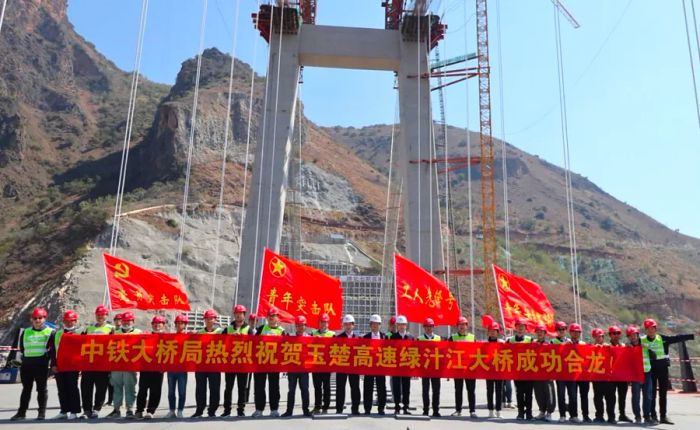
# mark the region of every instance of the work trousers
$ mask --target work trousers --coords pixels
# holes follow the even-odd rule
[[[641,408],[644,384],[637,382],[632,382],[631,387],[631,396],[632,408],[635,418],[642,418],[642,408]]]
[[[302,404],[302,410],[304,413],[308,413],[310,404],[309,395],[309,373],[288,373],[288,383],[287,406],[287,411],[293,411],[295,403],[296,386],[299,386],[301,394]]]
[[[373,396],[374,386],[376,383],[377,397],[378,412],[383,413],[387,402],[386,381],[386,376],[365,375],[363,383],[363,404],[365,413],[370,413],[373,405]]]
[[[221,373],[217,372],[195,372],[195,378],[196,386],[195,390],[196,406],[195,414],[203,414],[206,407],[209,416],[214,417],[219,405],[220,397]],[[207,384],[209,389],[209,403],[207,408]]]
[[[553,381],[534,381],[534,392],[539,411],[542,413],[552,414],[555,409],[557,399],[555,393],[555,386]]]
[[[532,417],[533,389],[533,381],[520,380],[514,382],[516,391],[516,400],[518,411],[518,416],[523,416],[528,418]]]
[[[172,412],[176,409],[176,389],[177,391],[177,410],[182,411],[184,410],[186,398],[186,391],[188,376],[187,372],[167,372],[168,388],[168,395],[169,407]]]
[[[57,388],[60,407],[60,412],[64,414],[73,413],[78,415],[81,411],[81,407],[80,392],[78,386],[79,372],[58,372],[55,377]]]
[[[440,378],[422,378],[422,390],[423,410],[423,414],[427,415],[431,405],[430,398],[430,392],[432,387],[432,407],[433,413],[438,413],[440,404],[440,391],[441,383]]]
[[[494,397],[495,399],[495,410],[499,412],[502,408],[502,402],[503,398],[502,394],[503,390],[503,381],[499,380],[486,380],[487,394],[487,404],[489,412],[494,410]]]
[[[48,364],[40,364],[36,365],[30,364],[23,364],[20,368],[20,373],[22,388],[18,412],[25,414],[28,408],[31,397],[31,392],[34,385],[36,385],[38,408],[40,412],[45,412],[48,398],[47,382],[48,376]]]
[[[160,403],[161,398],[164,373],[160,372],[140,372],[139,385],[137,397],[137,412],[142,412],[145,410],[149,413],[154,414]]]
[[[345,401],[346,382],[349,381],[351,398],[351,412],[354,414],[358,414],[361,401],[361,395],[359,383],[359,375],[337,373],[336,378],[336,412],[339,414],[343,413]]]
[[[331,395],[330,382],[331,374],[323,372],[321,373],[313,373],[312,375],[314,390],[315,409],[319,409],[325,411],[327,411],[330,405],[330,399]]]
[[[394,395],[395,410],[398,412],[402,409],[407,412],[410,402],[410,387],[411,377],[394,376],[392,382],[392,388]]]
[[[476,405],[475,398],[475,391],[476,381],[472,379],[454,379],[455,397],[456,407],[456,411],[461,412],[463,404],[463,387],[467,386],[466,387],[468,404],[470,413],[474,413]]]
[[[613,383],[606,381],[596,381],[592,383],[593,387],[594,397],[595,419],[603,419],[606,412],[609,420],[615,419],[615,387]]]
[[[124,401],[127,410],[131,410],[134,405],[136,397],[136,392],[137,376],[136,372],[115,371],[110,373],[110,382],[114,388],[113,403],[113,407],[116,409],[120,408]]]
[[[656,411],[656,396],[658,387],[659,407],[659,417],[664,418],[667,414],[667,396],[669,380],[668,379],[668,367],[664,361],[660,360],[657,362],[652,362],[652,367],[650,372],[645,373],[644,395],[643,406],[645,418],[652,417],[658,418]]]
[[[279,408],[280,393],[279,384],[279,377],[280,373],[254,373],[254,392],[255,407],[257,411],[262,411],[265,409],[266,401],[266,394],[265,387],[268,380],[270,411],[277,411]]]
[[[84,412],[88,415],[94,411],[100,411],[104,403],[108,385],[111,377],[109,372],[81,372],[81,377],[80,388],[82,400],[82,407]],[[93,392],[94,394],[94,402],[93,399]]]
[[[570,381],[556,381],[556,388],[557,402],[560,418],[566,416],[567,409],[567,405],[566,398],[568,390],[568,384],[570,384]]]
[[[223,405],[224,409],[224,413],[230,413],[232,408],[233,396],[233,389],[236,382],[238,384],[237,395],[237,409],[240,413],[244,411],[246,400],[246,393],[249,373],[225,373],[225,379],[224,400]]]
[[[625,411],[626,407],[626,402],[628,387],[628,382],[611,382],[614,386],[614,390],[616,391],[617,400],[619,415],[621,416],[626,415]]]
[[[588,381],[567,381],[567,392],[569,398],[568,409],[570,417],[578,417],[578,413],[577,390],[581,400],[581,409],[583,418],[589,418],[588,395],[590,386]]]

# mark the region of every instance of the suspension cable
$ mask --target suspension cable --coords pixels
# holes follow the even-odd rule
[[[176,271],[176,278],[180,279],[180,274],[187,219],[188,218],[187,211],[189,188],[190,184],[192,159],[195,142],[194,140],[195,136],[198,101],[201,72],[201,66],[204,47],[204,39],[206,27],[208,0],[204,0],[200,28],[198,55],[196,71],[195,86],[193,98],[192,113],[191,117],[188,150],[184,191],[183,198],[181,221],[181,225],[178,244]]]
[[[691,72],[696,110],[697,117],[699,126],[700,126],[700,103],[698,97],[698,92],[692,47],[686,7],[686,0],[682,0],[685,28],[687,40]],[[696,40],[696,47],[698,51],[698,55],[700,55],[700,42],[698,39],[698,34],[696,18],[694,4],[694,0],[691,0],[691,4]]]
[[[388,268],[393,268],[394,264],[393,261],[396,244],[393,231],[390,231],[390,226],[394,222],[399,222],[391,219],[392,203],[392,187],[394,171],[394,145],[396,133],[396,125],[399,120],[399,98],[397,93],[395,100],[394,119],[392,123],[391,130],[389,157],[389,165],[387,191],[386,201],[385,218],[384,248],[382,261],[383,273],[385,277],[382,282],[389,283],[389,272]],[[382,308],[387,311],[391,310],[389,305],[392,294],[385,296],[387,287],[380,290],[380,301]],[[388,243],[394,244],[389,250]],[[392,236],[391,240],[389,237],[390,233]]]
[[[566,94],[561,35],[561,30],[558,10],[555,4],[554,11],[555,34],[557,61],[557,69],[559,85],[560,107],[561,136],[564,155],[565,191],[566,189],[567,210],[569,234],[572,286],[574,301],[574,310],[576,322],[581,323],[580,298],[578,276],[578,269],[577,252],[575,228],[575,217],[573,199],[573,192],[571,178],[570,149],[568,137],[568,121],[566,105]]]
[[[7,0],[3,0],[2,11],[1,9],[0,16],[0,34],[1,32],[4,20],[5,12],[6,8]]]
[[[127,110],[127,117],[120,164],[120,169],[116,195],[115,198],[115,207],[112,226],[109,253],[115,255],[118,242],[124,190],[126,179],[126,175],[131,136],[133,125],[133,121],[141,64],[141,60],[149,0],[143,0],[140,14],[139,31],[135,51],[134,69],[132,73],[132,79],[129,100]],[[103,305],[109,302],[108,286],[105,282],[105,289],[103,295]],[[3,16],[5,9],[3,4]],[[2,21],[0,17],[0,26]]]
[[[258,37],[254,39],[253,58],[251,69],[250,98],[249,96],[248,110],[247,133],[245,148],[245,154],[243,174],[243,182],[240,224],[238,234],[239,244],[238,261],[236,275],[237,276],[234,293],[234,301],[238,302],[238,298],[240,271],[240,258],[242,251],[242,235],[247,209],[246,203],[247,181],[249,162],[249,154],[251,135],[252,116],[256,73],[254,68],[256,64],[257,57]],[[260,1],[258,0],[257,5],[257,9],[259,9]]]
[[[222,158],[221,175],[218,205],[218,210],[215,245],[215,256],[213,265],[210,307],[214,307],[216,281],[220,249],[220,238],[223,208],[225,182],[227,158],[227,153],[229,142],[229,138],[231,118],[231,112],[233,89],[234,73],[236,58],[236,54],[238,27],[240,0],[237,0],[236,5],[235,18],[236,28],[233,35],[228,93],[227,108],[225,123],[225,133]]]
[[[500,0],[496,0],[496,29],[498,41],[497,48],[498,66],[499,94],[500,124],[501,138],[502,136],[501,149],[503,196],[504,226],[506,265],[506,271],[511,272],[511,256],[510,233],[509,210],[508,176],[507,159],[507,149],[505,129],[503,69],[502,48],[502,37],[500,21],[501,17]]]
[[[418,258],[416,262],[419,266],[422,266],[422,220],[421,218],[422,210],[420,202],[422,202],[422,170],[421,159],[422,155],[421,122],[421,101],[420,97],[421,91],[421,69],[420,65],[421,57],[420,51],[421,47],[421,22],[422,13],[416,8],[417,20],[417,74],[417,139],[418,159],[416,164],[417,168],[417,201],[420,203],[417,211],[417,228],[418,234],[417,242]],[[407,204],[406,210],[410,210]]]

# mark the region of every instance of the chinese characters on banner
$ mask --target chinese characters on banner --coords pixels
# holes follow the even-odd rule
[[[341,328],[341,319],[343,310],[342,291],[340,280],[332,277],[317,269],[304,265],[265,249],[265,255],[262,268],[261,285],[257,311],[258,315],[264,316],[270,307],[276,307],[279,311],[279,318],[281,322],[294,323],[296,316],[303,315],[307,317],[309,327],[316,327],[319,316],[324,313],[330,316],[329,329],[333,330]]]
[[[514,328],[515,322],[518,318],[526,318],[528,322],[528,331],[533,333],[536,325],[541,323],[546,325],[548,336],[556,336],[554,324],[555,313],[553,308],[539,285],[529,280],[509,273],[493,264],[494,277],[505,325],[508,328]]]
[[[58,356],[59,371],[155,371],[250,372],[339,372],[351,374],[482,379],[543,380],[643,381],[642,348],[583,345],[513,344],[489,342],[459,342],[383,341],[360,338],[291,337],[267,336],[228,336],[185,334],[165,334],[85,336],[65,334],[62,338]]]
[[[143,268],[125,260],[104,253],[103,257],[107,282],[109,289],[111,308],[116,309],[134,308],[145,310],[157,310],[161,309],[178,310],[191,310],[188,297],[178,280],[164,273]]]
[[[460,315],[460,310],[457,302],[445,283],[433,276],[411,261],[395,253],[395,279],[397,314],[406,316],[409,321],[422,323],[428,317],[433,319],[436,325],[455,325]]]

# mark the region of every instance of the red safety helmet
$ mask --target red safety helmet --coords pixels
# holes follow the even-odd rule
[[[212,309],[209,309],[205,311],[203,317],[206,319],[210,318],[214,318],[214,319],[218,318],[218,315],[216,311]]]
[[[121,313],[117,313],[114,317],[114,321],[121,320],[122,320],[122,315]]]
[[[468,324],[468,321],[466,317],[462,316],[461,315],[458,319],[457,324]]]
[[[547,330],[546,325],[544,324],[540,323],[536,325],[535,330],[536,331],[542,331],[546,332]]]
[[[577,323],[571,323],[568,328],[570,332],[582,332],[582,330],[581,326]]]
[[[599,328],[594,328],[593,330],[592,328],[591,335],[593,337],[597,337],[605,335],[603,329]]]
[[[633,334],[639,334],[639,328],[633,325],[629,325],[626,330],[626,334],[627,336],[631,336]]]
[[[390,316],[389,324],[396,324],[396,316],[392,316],[391,318]]]
[[[608,328],[608,333],[611,334],[620,334],[622,333],[621,329],[617,326],[613,325]]]
[[[296,317],[295,322],[297,324],[307,324],[307,319],[304,315],[300,315]]]
[[[160,315],[155,315],[152,319],[151,324],[161,323],[165,324],[166,323],[166,319],[164,316]]]
[[[68,311],[64,312],[63,319],[65,321],[77,321],[78,319],[78,313],[72,310],[66,310]]]
[[[251,313],[249,316],[249,320],[254,321],[257,317],[255,313]]]
[[[645,329],[653,327],[657,327],[657,324],[655,320],[653,319],[646,319],[644,322],[644,327]]]
[[[109,309],[104,305],[98,305],[95,310],[95,314],[98,315],[108,315],[109,313]]]
[[[434,320],[431,318],[426,318],[423,324],[423,326],[428,326],[432,327],[435,326]]]
[[[555,328],[558,330],[562,329],[565,330],[567,329],[567,323],[563,321],[557,321],[555,324]]]
[[[133,312],[129,311],[125,311],[127,312],[122,313],[122,320],[126,322],[127,321],[133,321],[135,320],[135,316]]]
[[[527,325],[528,321],[526,318],[521,317],[517,319],[515,323],[515,326],[520,325]]]
[[[48,314],[46,310],[44,308],[38,307],[32,311],[31,317],[34,318],[41,318],[39,317],[47,318]]]
[[[498,322],[494,322],[490,325],[489,329],[491,330],[495,330],[500,331],[501,328],[499,323]]]
[[[247,311],[246,307],[243,305],[237,304],[233,309],[233,313],[246,313]]]
[[[279,314],[279,310],[275,307],[270,307],[267,312],[267,316],[269,317],[274,316],[278,316]]]
[[[180,314],[176,316],[174,322],[177,323],[183,323],[188,324],[188,319],[187,315],[183,314]]]
[[[330,320],[329,314],[325,313],[321,315],[319,319],[320,322],[329,322]]]

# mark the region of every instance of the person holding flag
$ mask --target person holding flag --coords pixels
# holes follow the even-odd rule
[[[186,389],[188,377],[187,372],[168,372],[167,376],[168,384],[168,398],[170,411],[165,418],[183,418],[183,414],[186,398]],[[175,317],[175,324],[176,334],[185,334],[188,323],[189,323],[187,315],[184,314],[180,314]],[[176,407],[176,388],[177,390],[177,410]]]
[[[133,408],[136,398],[136,392],[137,376],[136,372],[124,371],[115,371],[110,373],[110,381],[114,388],[113,407],[113,411],[106,417],[113,418],[117,418],[121,416],[120,408],[124,402],[126,409],[125,418],[130,419],[135,418]],[[127,311],[122,314],[122,325],[119,331],[114,333],[120,335],[133,334],[142,334],[141,330],[134,327],[135,316],[133,312]]]
[[[503,380],[486,380],[487,394],[487,405],[489,412],[489,418],[501,418],[502,403],[503,399],[502,393],[503,389]],[[499,338],[501,329],[499,322],[492,322],[488,327],[487,338],[487,342],[503,343],[503,340]],[[495,399],[495,415],[494,412],[494,397]]]
[[[297,385],[299,386],[301,394],[303,416],[308,417],[312,416],[312,415],[309,409],[309,376],[308,372],[301,372],[299,373],[288,373],[288,384],[287,407],[286,411],[280,416],[284,417],[288,417],[292,416],[295,403],[295,394]],[[305,337],[309,336],[306,330],[307,318],[303,315],[296,316],[295,327],[295,333],[290,335],[291,336]]]
[[[440,378],[431,378],[423,377],[422,382],[423,416],[429,416],[430,398],[430,391],[432,386],[432,403],[433,417],[440,417],[439,409],[440,401]],[[423,324],[423,329],[424,333],[418,337],[418,340],[425,341],[440,341],[441,337],[433,332],[435,324],[432,318],[426,318]]]
[[[374,385],[376,384],[377,396],[378,415],[384,415],[387,398],[386,385],[386,377],[383,375],[365,375],[363,383],[363,402],[365,415],[369,415],[372,409]],[[362,337],[368,339],[382,340],[387,339],[387,335],[380,331],[382,320],[378,314],[372,314],[369,319],[370,325],[370,331]]]
[[[556,385],[557,401],[560,418],[559,419],[560,423],[566,422],[567,403],[566,402],[567,388],[569,381],[556,380]],[[566,322],[562,321],[555,322],[556,336],[550,340],[550,344],[557,345],[566,344],[570,342],[570,340],[566,335],[567,328],[568,326]]]
[[[516,400],[518,411],[517,420],[532,420],[533,418],[532,412],[533,390],[533,381],[525,380],[515,380]],[[515,334],[507,339],[507,343],[532,343],[532,337],[527,334],[527,320],[524,318],[517,318],[515,325]]]
[[[536,401],[540,412],[536,419],[547,421],[551,421],[556,404],[554,381],[534,381],[533,384]],[[535,329],[536,338],[534,339],[534,343],[541,344],[548,344],[549,342],[546,338],[547,327],[542,323],[538,323]]]
[[[463,401],[463,387],[466,387],[470,418],[475,419],[477,416],[475,411],[476,405],[475,393],[476,381],[473,379],[467,379],[455,378],[454,382],[456,410],[451,416],[461,416]],[[457,332],[452,334],[448,339],[448,341],[459,342],[475,342],[475,337],[473,333],[468,332],[469,322],[466,317],[460,316],[457,321]]]
[[[196,386],[195,390],[196,404],[196,408],[195,413],[190,417],[195,419],[202,417],[206,407],[209,417],[215,417],[216,411],[218,409],[220,396],[221,373],[217,372],[195,372],[195,378]],[[199,334],[217,335],[222,333],[221,328],[217,326],[218,314],[214,309],[209,309],[204,312],[204,319],[205,327],[197,332]],[[207,384],[209,388],[209,403],[207,407]]]
[[[109,372],[97,372],[87,371],[81,373],[80,389],[82,398],[82,406],[84,414],[81,418],[97,419],[104,402],[111,377]],[[83,330],[82,334],[87,335],[106,335],[114,333],[114,326],[106,322],[109,314],[109,309],[103,305],[98,305],[95,310],[95,323],[90,325]],[[93,391],[94,393],[94,402],[93,399]]]
[[[354,374],[336,373],[336,414],[342,414],[344,409],[345,399],[346,381],[349,382],[351,393],[351,415],[359,415],[359,409],[361,401],[361,395],[359,385],[359,375]],[[346,314],[343,318],[343,331],[335,337],[342,338],[353,338],[360,337],[354,332],[355,320],[352,314]]]
[[[592,422],[589,416],[589,405],[588,401],[590,386],[588,381],[567,381],[567,388],[569,400],[568,409],[570,416],[569,421],[573,423],[580,423],[581,419],[578,418],[577,398],[577,389],[579,393],[581,401],[581,409],[583,418],[583,422],[589,423]],[[586,343],[581,340],[582,327],[577,323],[571,323],[569,326],[569,331],[570,339],[568,344],[578,344],[583,345]]]
[[[403,410],[403,415],[411,415],[409,410],[410,400],[410,387],[411,377],[397,376],[392,379],[392,389],[394,394],[395,410],[395,414],[397,415]],[[391,336],[390,340],[415,340],[415,338],[412,334],[408,332],[408,321],[406,317],[402,315],[398,315],[396,320],[397,324],[397,332]]]
[[[64,334],[75,334],[77,330],[78,318],[78,314],[72,310],[67,310],[63,316],[63,327],[56,332],[54,339],[54,347],[49,351],[50,357],[51,368],[55,375],[57,389],[60,408],[60,413],[53,419],[76,419],[81,411],[80,398],[80,393],[78,385],[79,372],[75,371],[59,371],[57,367],[57,356],[59,345]]]
[[[268,381],[271,417],[279,417],[279,402],[280,398],[279,381],[279,373],[275,372],[260,372],[254,374],[255,406],[256,409],[252,417],[261,417],[265,408],[266,400],[265,386]],[[269,307],[267,313],[267,323],[257,328],[256,335],[269,336],[281,336],[285,334],[285,329],[279,324],[279,310],[275,307]]]
[[[220,417],[227,417],[231,415],[232,403],[232,394],[234,385],[237,380],[238,384],[237,397],[237,416],[241,417],[245,415],[244,411],[246,400],[246,393],[249,376],[247,373],[225,372],[224,404],[223,402],[224,410]],[[249,334],[250,328],[246,320],[246,314],[247,310],[245,306],[238,304],[233,307],[233,314],[234,318],[230,325],[223,330],[222,334],[229,335],[245,335]]]
[[[54,347],[54,341],[55,331],[46,325],[46,319],[48,315],[45,309],[38,307],[31,312],[31,326],[24,329],[19,341],[19,351],[21,355],[20,376],[22,384],[19,407],[16,414],[11,417],[12,421],[22,420],[26,419],[26,412],[29,406],[32,388],[36,384],[38,408],[37,420],[44,420],[48,398],[47,382],[49,369],[49,353]]]
[[[327,372],[314,372],[312,375],[314,390],[314,398],[315,404],[311,414],[317,414],[321,413],[326,414],[330,406],[330,402],[331,390],[330,385],[331,373]],[[319,328],[312,331],[312,337],[332,337],[336,334],[328,329],[330,318],[327,313],[322,313],[319,318],[318,323]]]
[[[161,398],[164,372],[147,372],[141,371],[139,378],[137,400],[136,418],[152,419],[159,404]],[[151,325],[152,329],[151,333],[155,334],[164,332],[166,321],[165,317],[161,315],[156,315],[152,318]]]

